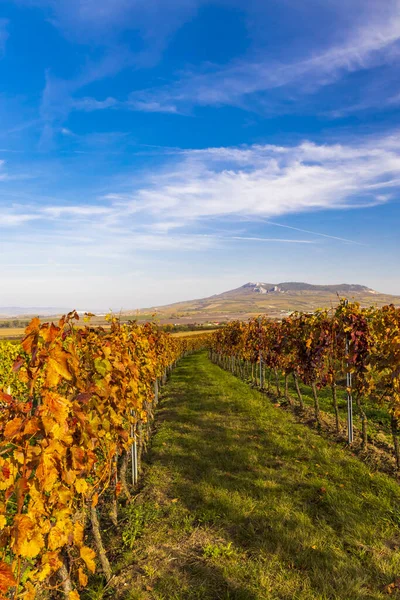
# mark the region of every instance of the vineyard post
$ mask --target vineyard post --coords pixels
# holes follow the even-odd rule
[[[134,456],[135,462],[134,460],[135,468],[135,482],[137,485],[138,481],[138,461],[137,442],[137,437],[135,434],[134,449]]]
[[[134,487],[138,481],[137,455],[137,447],[136,432],[135,430],[136,428],[132,423],[131,428],[131,437],[135,440],[131,446],[131,457],[132,479],[132,483]],[[136,413],[132,410],[131,413],[133,417]]]
[[[158,403],[158,378],[156,378],[154,384],[154,405],[156,406]]]
[[[352,375],[349,369],[349,363],[347,358],[346,389],[347,387],[347,414],[348,436],[348,442],[349,444],[353,443],[353,416],[352,395],[351,391],[352,381]],[[349,344],[348,335],[346,335],[346,354],[348,358],[349,352]]]

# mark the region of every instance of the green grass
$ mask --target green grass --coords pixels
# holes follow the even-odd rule
[[[390,415],[387,407],[375,404],[367,398],[363,398],[362,403],[368,422],[367,429],[369,441],[385,442],[389,445],[392,444],[390,424]],[[328,386],[318,390],[318,394],[320,409],[327,414],[334,415],[331,388]],[[346,427],[347,417],[347,394],[344,386],[337,385],[337,401],[339,414],[343,427]],[[304,384],[299,379],[299,386],[303,399],[305,405],[313,407],[314,403],[311,387]],[[353,399],[353,420],[355,428],[361,431],[361,417],[355,401]],[[292,376],[289,376],[289,395],[297,405],[298,400]],[[271,377],[271,393],[276,394],[275,376],[272,372]],[[280,374],[279,378],[282,397],[284,394],[284,376]]]
[[[276,600],[381,599],[389,597],[384,589],[400,575],[400,488],[396,482],[383,474],[370,472],[366,466],[336,445],[295,421],[291,415],[276,408],[261,394],[209,362],[205,354],[201,353],[183,359],[165,389],[157,419],[158,423],[146,469],[143,489],[127,511],[122,528],[125,549],[115,556],[114,566],[118,574],[116,588],[108,591],[109,597],[136,600]]]

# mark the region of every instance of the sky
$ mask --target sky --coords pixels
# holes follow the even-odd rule
[[[359,283],[387,293],[400,294],[400,0],[68,0],[0,0],[0,306],[57,306],[84,310],[123,309],[152,306],[219,293],[251,281],[303,281],[320,284]]]

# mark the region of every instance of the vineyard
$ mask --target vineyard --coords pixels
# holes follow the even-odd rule
[[[134,553],[139,530],[145,539],[147,528],[153,544],[166,525],[157,521],[160,510],[160,491],[150,511],[135,504],[136,488],[149,442],[155,410],[170,373],[174,381],[171,401],[178,404],[164,435],[155,446],[160,466],[165,463],[165,446],[170,446],[170,460],[188,479],[165,504],[179,514],[178,495],[194,486],[178,530],[196,537],[199,525],[219,523],[234,507],[216,509],[213,517],[206,510],[208,490],[223,476],[224,486],[245,486],[253,467],[249,460],[266,460],[265,481],[257,475],[256,484],[264,490],[261,498],[257,490],[254,502],[262,502],[263,514],[279,508],[267,501],[276,483],[269,465],[276,453],[286,454],[280,438],[290,440],[290,456],[310,456],[301,460],[317,465],[307,503],[301,495],[292,510],[301,522],[308,501],[321,507],[327,487],[335,485],[339,496],[346,476],[355,498],[365,484],[366,471],[331,451],[317,433],[322,423],[321,399],[326,412],[328,395],[337,433],[342,432],[344,410],[349,441],[358,422],[363,449],[368,445],[377,420],[390,436],[395,464],[399,470],[398,420],[400,416],[400,310],[390,306],[365,309],[343,300],[337,308],[309,314],[295,313],[279,322],[262,317],[245,322],[235,321],[210,334],[175,336],[162,332],[155,324],[124,324],[111,316],[108,328],[90,326],[90,316],[82,326],[75,311],[64,317],[56,324],[32,320],[21,343],[0,342],[0,600],[64,598],[68,600],[91,597],[84,594],[97,570],[106,583],[114,578],[109,556],[109,538],[104,539],[104,521],[118,529],[121,509],[135,520],[122,532],[123,543]],[[382,488],[364,489],[367,504],[360,508],[359,518],[368,510],[368,541],[396,535],[400,497],[397,483],[382,481]],[[297,411],[303,411],[311,398],[316,429],[311,447],[321,446],[321,456],[295,440],[302,437],[284,414],[278,418],[257,388],[290,407],[297,397]],[[370,566],[375,585],[397,594],[396,558],[385,554],[385,566]],[[231,543],[218,539],[205,545],[201,560],[234,556]],[[287,481],[279,480],[285,503],[296,499],[296,493],[284,491],[287,482],[302,489],[308,476],[288,470]],[[207,592],[196,597],[189,587],[183,598],[273,598],[267,595],[225,595],[212,585]],[[257,541],[257,526],[269,544],[271,530],[260,520],[250,539]],[[133,598],[176,598],[167,591]],[[161,560],[156,559],[157,569],[147,564],[142,568],[153,580]],[[229,381],[253,385],[249,396]],[[380,489],[388,494],[380,510],[376,504]],[[301,598],[340,598],[328,592]],[[331,549],[332,557],[343,541],[340,533]],[[285,551],[288,557],[300,541],[288,543]],[[335,585],[349,587],[346,573]],[[367,523],[362,523],[359,532],[360,539],[367,534]],[[253,491],[244,487],[244,507]],[[360,593],[356,598],[381,598],[381,592],[370,596]],[[183,364],[176,380],[173,371],[181,359]],[[361,565],[357,569],[357,586],[362,586]],[[153,485],[162,485],[163,477],[153,475]],[[204,496],[198,496],[200,481],[204,481]],[[138,563],[148,550],[142,548],[137,555]],[[313,568],[308,557],[301,569]],[[328,545],[329,531],[319,543]],[[241,434],[229,430],[236,422]],[[383,530],[374,516],[381,514]],[[271,425],[276,430],[273,449]],[[325,482],[320,472],[325,461]],[[220,460],[221,475],[214,470]],[[204,348],[215,365],[206,360]],[[193,424],[192,445],[188,433]],[[294,554],[287,564],[297,563]],[[198,464],[201,472],[190,472]],[[314,529],[306,535],[318,536]],[[196,549],[192,561],[199,560]],[[191,356],[202,358],[190,363]],[[215,370],[210,373],[204,361]],[[310,588],[316,584],[310,575]],[[232,534],[232,523],[225,529]],[[186,579],[176,585],[187,586]],[[179,445],[174,455],[173,442]],[[169,543],[163,538],[160,548]]]
[[[283,398],[289,403],[294,402],[288,386],[290,381],[300,409],[304,409],[304,399],[299,385],[304,385],[312,398],[316,425],[321,426],[319,393],[329,390],[331,398],[331,410],[334,416],[336,432],[341,432],[338,396],[344,392],[347,397],[347,425],[349,442],[353,442],[353,399],[361,425],[362,448],[366,450],[370,435],[368,428],[368,413],[390,424],[396,467],[400,470],[400,454],[398,438],[398,420],[400,416],[400,310],[391,305],[380,308],[362,308],[356,303],[349,303],[343,300],[336,309],[318,311],[314,313],[295,313],[279,322],[263,318],[253,319],[246,323],[235,321],[213,334],[211,358],[220,365],[268,392],[274,387],[276,398]]]
[[[77,327],[78,315],[71,312],[56,325],[33,320],[27,328],[21,347],[8,343],[1,345],[0,366],[0,474],[0,597],[30,600],[47,593],[47,597],[55,597],[60,589],[68,600],[79,599],[79,590],[87,586],[88,574],[95,572],[97,558],[107,579],[111,579],[111,569],[103,543],[99,513],[107,510],[116,524],[119,499],[130,497],[131,484],[137,482],[143,449],[147,442],[159,388],[179,358],[204,344],[202,336],[176,339],[157,330],[154,325],[122,325],[112,318],[109,329]],[[128,468],[130,460],[132,466],[130,479]]]

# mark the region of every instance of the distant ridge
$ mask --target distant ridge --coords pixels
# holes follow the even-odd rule
[[[259,282],[248,282],[236,290],[248,290],[260,293],[271,293],[297,291],[316,291],[336,293],[371,293],[376,294],[376,291],[368,287],[357,284],[345,284],[317,285],[300,282],[286,282],[274,284]]]
[[[51,316],[60,314],[67,311],[68,313],[68,309],[58,308],[60,307],[20,307],[12,306],[10,307],[0,307],[0,317],[13,317],[30,316],[34,315],[39,316]]]
[[[155,313],[160,322],[220,322],[236,318],[245,319],[255,315],[266,314],[276,319],[297,310],[312,312],[318,308],[324,308],[337,304],[339,296],[357,300],[362,306],[392,304],[400,307],[400,296],[384,294],[364,285],[343,283],[337,284],[312,284],[304,282],[290,282],[272,283],[257,281],[246,283],[238,288],[208,297],[138,310],[123,311],[123,315],[142,320],[150,319]],[[49,307],[0,307],[0,319],[19,318],[38,316],[45,318],[52,317],[67,313],[71,308]],[[90,310],[102,318],[104,310],[92,309]]]
[[[363,306],[393,304],[400,306],[400,296],[383,294],[365,285],[344,283],[336,284],[312,284],[304,282],[293,282],[271,283],[260,281],[246,283],[238,288],[205,298],[171,304],[171,305],[142,309],[141,314],[145,315],[156,313],[161,322],[174,322],[178,323],[197,322],[222,322],[234,319],[244,319],[261,314],[266,314],[273,318],[280,318],[297,310],[308,312],[312,312],[320,308],[329,308],[338,302],[341,296],[358,302]]]
[[[34,316],[43,317],[56,317],[61,315],[66,314],[71,310],[71,308],[49,307],[0,307],[0,318],[30,318]],[[77,310],[78,314],[83,314],[88,311],[81,310]],[[103,311],[93,311],[91,312],[105,312]]]

